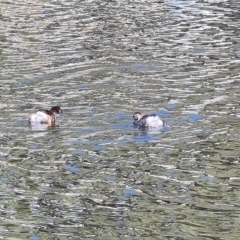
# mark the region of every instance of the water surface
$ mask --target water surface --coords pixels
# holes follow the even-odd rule
[[[238,239],[239,200],[239,135],[240,110],[239,101],[239,77],[240,49],[239,1],[169,1],[32,1],[2,1],[1,26],[1,77],[0,134],[1,198],[0,202],[1,236],[8,239],[169,239]],[[54,105],[60,105],[64,113],[56,118],[58,125],[54,128],[30,128],[27,119],[28,115],[40,108],[49,108]],[[133,127],[132,114],[136,111],[159,114],[167,125],[159,131],[140,130]]]

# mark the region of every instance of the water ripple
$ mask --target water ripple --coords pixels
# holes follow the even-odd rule
[[[4,27],[0,37],[1,47],[0,55],[1,67],[0,145],[1,191],[1,237],[9,239],[44,239],[67,238],[97,239],[100,235],[107,239],[127,238],[198,239],[238,239],[235,228],[238,222],[239,154],[239,49],[239,3],[235,1],[179,1],[174,0],[158,1],[47,1],[2,1],[0,21]],[[27,119],[29,114],[40,108],[48,108],[53,105],[60,105],[64,113],[57,117],[57,125],[54,129],[43,126],[29,127]],[[134,128],[132,115],[137,110],[145,114],[157,113],[167,125],[159,132]]]

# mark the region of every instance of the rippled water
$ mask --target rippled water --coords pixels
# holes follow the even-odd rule
[[[240,137],[239,75],[240,51],[239,2],[218,0],[194,1],[165,0],[161,1],[85,1],[32,1],[10,1],[1,2],[1,40],[0,61],[1,65],[0,148],[1,185],[0,216],[1,221],[0,234],[4,239],[164,239],[239,239],[239,202],[240,168],[239,163]],[[40,108],[48,108],[54,105],[60,105],[64,113],[57,118],[58,126],[54,128],[33,129],[29,127],[27,120],[29,114]],[[133,127],[132,113],[136,111],[159,114],[167,124],[161,131],[140,130]]]

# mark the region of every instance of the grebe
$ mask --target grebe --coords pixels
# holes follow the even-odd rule
[[[133,119],[135,120],[135,125],[138,126],[143,127],[158,128],[163,126],[164,124],[163,120],[158,116],[154,114],[147,115],[143,115],[139,112],[135,112],[133,115]]]
[[[49,110],[41,109],[34,113],[29,116],[29,122],[32,124],[48,124],[50,126],[54,126],[55,124],[56,116],[54,115],[61,113],[63,113],[62,112],[60,108],[61,107],[55,106]]]

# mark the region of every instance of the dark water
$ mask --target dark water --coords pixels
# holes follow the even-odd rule
[[[240,108],[239,103],[240,47],[239,2],[218,0],[198,1],[65,1],[30,1],[2,1],[1,8],[0,62],[1,66],[0,127],[0,189],[0,236],[4,239],[28,239],[32,240],[51,239],[239,239],[239,206],[240,168],[239,164],[240,144]],[[60,105],[64,113],[57,118],[58,126],[50,129],[30,129],[27,121],[28,115],[40,108],[48,108],[54,105]],[[133,127],[131,114],[136,111],[159,114],[167,124],[161,131],[140,130]]]

